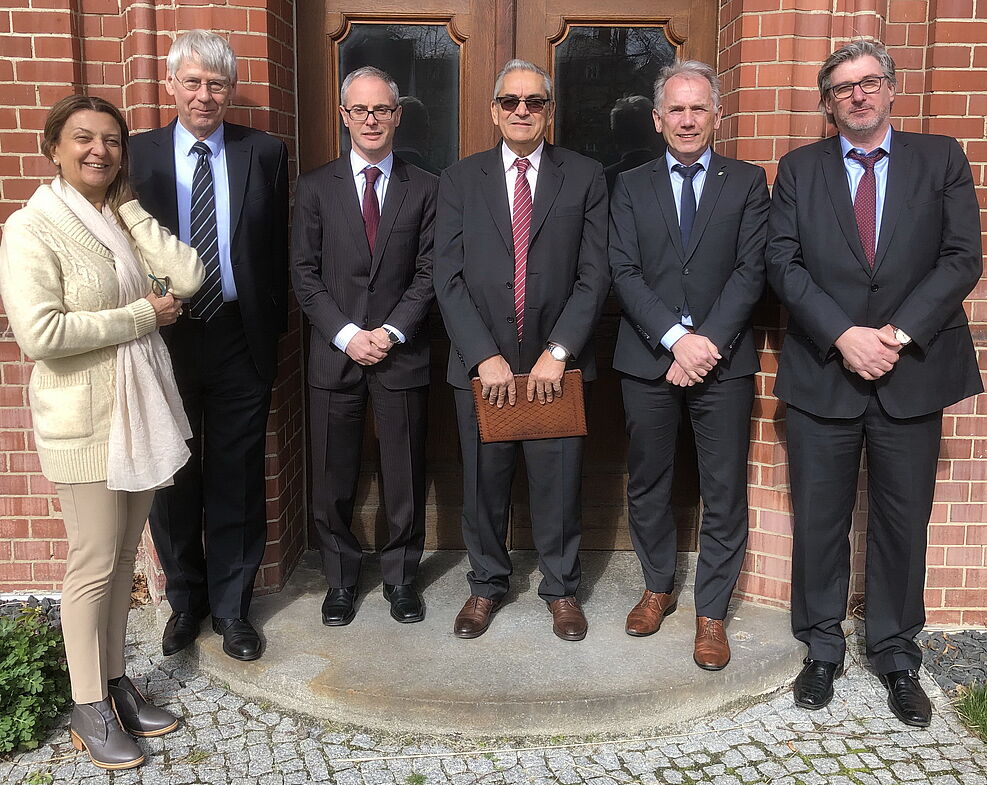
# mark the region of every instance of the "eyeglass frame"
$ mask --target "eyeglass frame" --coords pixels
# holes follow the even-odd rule
[[[152,290],[157,296],[162,297],[166,296],[171,291],[171,283],[170,276],[164,276],[164,278],[159,278],[152,273],[148,273],[148,277],[151,281],[151,286]]]
[[[508,95],[506,96],[496,96],[494,99],[498,104],[501,109],[509,114],[515,112],[519,106],[523,101],[530,114],[540,114],[554,99],[537,96],[532,96],[529,98]],[[504,102],[513,102],[517,102],[511,109],[504,106]],[[534,106],[531,102],[535,102]]]
[[[207,91],[211,94],[225,94],[231,90],[233,83],[229,81],[215,80],[204,80],[194,77],[189,77],[182,79],[175,78],[187,92],[198,93],[204,83],[207,87]],[[196,87],[191,87],[188,83],[195,83]]]
[[[849,82],[843,83],[830,87],[829,90],[836,100],[845,100],[849,98],[853,95],[855,88],[859,87],[862,93],[869,95],[879,92],[884,83],[889,78],[885,75],[869,75],[863,79],[855,82]],[[877,86],[872,90],[865,89],[863,83],[870,80],[877,80]],[[842,96],[837,95],[837,90],[843,90],[849,87],[849,92]]]
[[[374,116],[376,122],[386,122],[392,120],[396,112],[401,109],[401,106],[390,107],[386,106],[379,106],[372,109],[358,105],[350,108],[341,105],[340,109],[345,112],[352,121],[358,123],[365,123],[371,114]],[[366,116],[361,119],[353,116],[353,112],[366,112]],[[386,117],[378,117],[376,113],[384,111],[391,113]]]

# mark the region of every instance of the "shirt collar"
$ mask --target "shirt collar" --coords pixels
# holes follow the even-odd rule
[[[857,147],[851,143],[841,134],[839,138],[843,157],[846,158],[850,151],[857,150],[866,155],[874,151],[867,151]],[[883,140],[875,149],[882,149],[888,157],[890,155],[892,130],[890,125]]]
[[[704,153],[700,157],[697,162],[702,164],[703,170],[705,172],[709,171],[711,159],[711,148],[707,147]],[[668,149],[666,149],[665,156],[667,166],[670,174],[671,174],[675,165],[679,165],[680,163],[671,153]]]
[[[385,179],[390,179],[394,159],[393,152],[388,154],[382,161],[376,164],[372,164],[361,157],[355,150],[351,149],[350,154],[350,162],[354,178],[361,174],[366,167],[374,166],[380,170]]]
[[[512,168],[519,157],[509,147],[506,142],[502,142],[501,146],[504,169],[505,173]],[[545,141],[543,139],[531,154],[524,156],[530,163],[532,169],[537,173],[540,167],[540,161],[544,148]]]
[[[183,151],[186,155],[191,154],[192,146],[199,140],[179,122],[176,122],[174,136],[176,150]],[[211,157],[215,157],[224,148],[224,125],[222,122],[217,129],[208,137],[203,141],[210,149]]]

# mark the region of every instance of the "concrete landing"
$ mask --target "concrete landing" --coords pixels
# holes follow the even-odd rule
[[[466,554],[444,551],[426,554],[419,574],[428,610],[423,623],[401,625],[390,619],[376,563],[371,558],[363,571],[356,620],[346,627],[323,627],[320,610],[326,588],[315,553],[308,552],[282,592],[254,600],[251,616],[267,643],[263,657],[252,663],[240,663],[223,654],[220,639],[206,626],[196,648],[183,655],[197,659],[200,668],[239,694],[317,717],[390,731],[500,736],[622,734],[671,725],[736,704],[748,703],[789,683],[798,671],[804,648],[791,637],[788,612],[741,603],[732,608],[727,627],[734,658],[720,673],[701,670],[691,661],[695,614],[690,583],[695,560],[682,560],[679,571],[683,584],[678,607],[655,636],[634,639],[622,631],[626,613],[637,601],[643,588],[639,565],[633,552],[589,552],[582,554],[583,584],[579,594],[590,625],[585,641],[565,642],[552,635],[550,614],[536,593],[540,575],[533,552],[516,552],[512,591],[487,633],[472,641],[453,637],[452,622],[468,595]],[[166,605],[161,610],[161,626],[168,615]]]

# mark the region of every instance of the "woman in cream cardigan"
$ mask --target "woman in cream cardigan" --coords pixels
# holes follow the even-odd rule
[[[56,485],[69,545],[62,595],[62,623],[75,708],[71,717],[71,738],[77,749],[86,749],[95,765],[108,769],[126,769],[143,763],[143,754],[131,735],[160,736],[178,727],[178,718],[148,703],[124,673],[124,641],[136,550],[156,488],[166,484],[190,456],[185,441],[191,435],[175,382],[170,359],[157,328],[174,322],[182,312],[181,298],[191,296],[203,281],[203,267],[195,251],[172,236],[132,199],[128,184],[128,128],[118,109],[101,98],[71,95],[57,102],[47,117],[41,149],[59,171],[53,183],[39,187],[25,207],[8,219],[0,246],[0,291],[12,331],[24,353],[35,361],[29,388],[35,441],[44,475]]]

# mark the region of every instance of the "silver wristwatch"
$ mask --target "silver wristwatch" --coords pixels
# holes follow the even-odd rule
[[[902,346],[906,346],[912,342],[912,338],[900,328],[894,327],[893,332],[894,337]]]
[[[566,348],[556,343],[548,342],[547,348],[551,356],[556,360],[562,362],[566,362],[573,358],[572,356]]]

